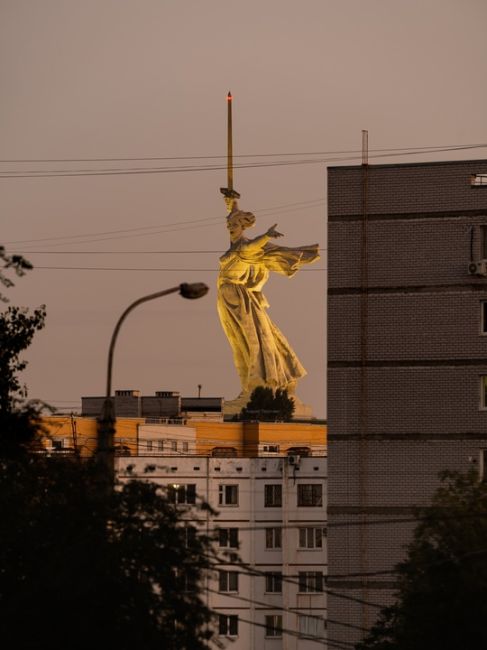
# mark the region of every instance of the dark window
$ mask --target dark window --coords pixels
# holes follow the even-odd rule
[[[168,486],[167,496],[170,503],[179,504],[195,504],[196,500],[196,485],[194,484],[182,485],[174,484]]]
[[[219,614],[219,635],[232,636],[238,636],[238,615],[228,615],[230,616]]]
[[[188,570],[184,571],[180,569],[174,569],[177,585],[178,590],[182,592],[192,592],[196,591],[196,575],[192,572]]]
[[[225,547],[238,548],[238,528],[219,528],[219,547]]]
[[[239,574],[235,571],[229,571],[219,570],[219,592],[238,592],[238,578]]]
[[[282,615],[270,615],[265,617],[265,637],[282,637]]]
[[[234,457],[238,456],[238,454],[236,448],[230,447],[216,447],[212,449],[211,454],[212,457]]]
[[[271,484],[269,485],[265,485],[265,507],[282,507],[282,484]]]
[[[487,483],[487,449],[480,449],[480,459],[479,476],[481,481],[485,483],[486,481]]]
[[[480,378],[481,382],[480,389],[481,389],[480,402],[480,408],[483,409],[487,409],[487,375],[482,375]]]
[[[265,591],[269,593],[282,593],[282,573],[278,572],[265,572]]]
[[[299,572],[298,576],[299,586],[299,592],[302,593],[323,592],[323,574],[320,572]]]
[[[196,528],[192,526],[186,526],[185,529],[185,542],[187,547],[193,547],[195,546],[196,538]]]
[[[281,540],[282,536],[281,527],[274,527],[272,528],[266,528],[266,549],[280,549],[282,545],[282,541]]]
[[[487,334],[487,301],[481,301],[480,304],[481,309],[480,314],[480,333],[483,334]]]
[[[317,507],[323,505],[322,498],[322,484],[303,484],[298,486],[298,506],[309,507]]]
[[[219,485],[219,505],[238,505],[238,485]]]

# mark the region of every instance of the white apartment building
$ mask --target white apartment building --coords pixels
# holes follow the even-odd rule
[[[194,503],[197,496],[208,502],[220,514],[215,518],[208,517],[205,524],[208,532],[215,532],[217,550],[238,553],[245,566],[233,563],[231,557],[215,567],[214,577],[208,582],[206,594],[208,605],[218,613],[217,630],[220,640],[234,650],[310,650],[326,644],[326,626],[327,604],[325,584],[327,571],[326,492],[327,460],[324,455],[302,457],[298,455],[278,456],[269,449],[269,454],[256,457],[213,457],[198,455],[157,455],[152,447],[147,455],[116,458],[118,475],[122,481],[138,477],[151,480],[167,487],[173,499],[179,503]],[[151,435],[149,429],[143,437],[149,439]]]

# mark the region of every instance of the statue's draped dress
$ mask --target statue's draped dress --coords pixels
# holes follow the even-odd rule
[[[319,258],[318,245],[291,248],[281,247],[270,243],[267,234],[251,240],[241,237],[220,259],[220,270],[218,280],[218,311],[222,325],[232,348],[235,365],[239,374],[243,393],[249,393],[257,386],[262,385],[277,388],[292,387],[297,380],[307,373],[284,336],[267,314],[268,303],[261,291],[271,270],[291,278],[305,264],[311,263]]]

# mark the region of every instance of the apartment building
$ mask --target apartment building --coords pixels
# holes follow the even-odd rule
[[[329,597],[329,637],[353,645],[374,622],[378,609],[374,606],[391,604],[396,586],[391,568],[402,559],[414,526],[414,507],[428,504],[439,483],[438,473],[446,469],[464,471],[485,459],[487,444],[487,159],[436,163],[331,167],[328,171],[329,269],[328,310],[328,375],[329,541],[330,587],[335,595]]]
[[[192,504],[200,497],[220,513],[216,518],[208,516],[204,524],[205,532],[214,534],[216,548],[220,552],[222,563],[215,566],[214,574],[206,589],[208,605],[218,613],[218,638],[234,650],[304,650],[316,648],[316,642],[324,643],[326,636],[326,607],[327,539],[326,514],[326,457],[322,455],[301,457],[297,454],[281,456],[270,451],[258,457],[215,457],[198,455],[157,457],[150,455],[117,458],[117,472],[121,482],[138,478],[148,479],[165,487],[175,503]],[[232,564],[232,552],[238,553],[244,565]]]
[[[305,423],[218,422],[206,420],[120,417],[115,424],[116,471],[121,482],[141,477],[156,482],[165,488],[174,503],[191,504],[202,498],[220,513],[215,519],[207,518],[204,531],[214,533],[216,550],[223,555],[205,592],[209,606],[218,613],[219,640],[236,649],[304,650],[314,648],[326,638],[326,598],[327,548],[326,503],[326,425]],[[49,453],[79,453],[85,456],[94,453],[96,442],[96,417],[53,416],[43,421],[47,431],[46,446]],[[225,552],[238,554],[245,566],[229,564]]]

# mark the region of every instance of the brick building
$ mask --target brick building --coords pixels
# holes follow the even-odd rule
[[[337,595],[329,597],[330,638],[354,643],[374,622],[378,609],[359,602],[390,604],[394,588],[393,575],[382,574],[403,558],[413,527],[411,520],[414,506],[427,504],[438,483],[438,472],[445,469],[466,471],[473,462],[482,467],[487,443],[487,261],[487,238],[487,160],[333,168],[328,169],[329,271],[328,311],[329,587]]]

